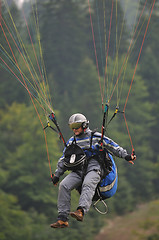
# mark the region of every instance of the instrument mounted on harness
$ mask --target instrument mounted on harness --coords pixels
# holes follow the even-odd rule
[[[77,145],[77,144],[73,142],[71,145],[67,146],[65,151],[64,154],[64,166],[67,167],[68,170],[76,170],[81,168],[84,164],[86,160],[86,155],[82,149],[82,148]]]

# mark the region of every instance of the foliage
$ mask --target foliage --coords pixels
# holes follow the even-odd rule
[[[107,240],[111,240],[118,239],[119,235],[124,240],[128,240],[126,239],[133,240],[135,239],[140,240],[148,240],[152,239],[157,240],[159,235],[159,200],[155,200],[157,201],[152,201],[145,204],[140,205],[135,208],[133,212],[126,214],[128,215],[114,217],[110,219],[106,219],[106,224],[99,234],[93,239],[100,240],[104,240],[106,235]]]
[[[24,239],[30,239],[30,235],[29,226],[31,220],[24,211],[21,210],[17,204],[17,200],[16,197],[8,194],[6,194],[2,191],[1,190],[0,199],[0,218],[1,224],[0,228],[1,228],[0,238],[3,239],[15,239],[19,240],[23,238]]]
[[[2,24],[3,28],[3,32],[1,27],[0,29],[0,34],[1,38],[0,45],[0,57],[7,63],[3,65],[1,60],[0,65],[0,86],[1,84],[0,91],[0,96],[1,94],[0,102],[0,106],[1,108],[5,107],[6,104],[10,104],[15,101],[15,99],[20,102],[24,102],[23,101],[27,102],[28,101],[28,97],[26,93],[24,93],[21,86],[17,87],[17,82],[15,80],[13,81],[14,76],[12,72],[11,73],[9,69],[10,67],[14,73],[19,76],[18,72],[18,68],[14,66],[15,61],[14,57],[16,58],[18,51],[15,45],[12,40],[11,33],[12,35],[12,28],[11,30],[12,22],[9,13],[2,5],[2,9],[1,11],[4,19],[8,24],[10,28],[8,29],[5,24]],[[13,1],[10,8],[10,13],[13,17],[16,23],[15,28],[16,26],[17,30],[21,31],[22,27],[22,25],[20,13],[17,8]],[[9,68],[7,66],[8,64]],[[8,51],[8,56],[7,54]]]
[[[83,238],[89,240],[96,234],[104,223],[105,217],[98,214],[91,208],[82,224],[70,219],[71,230],[52,232],[48,224],[56,220],[57,212],[57,196],[58,188],[53,187],[50,180],[45,141],[42,128],[34,110],[29,102],[27,93],[15,79],[0,67],[0,150],[0,186],[1,190],[0,201],[0,208],[1,230],[0,236],[1,240],[16,239],[37,240],[50,239],[53,235],[55,239],[79,239]],[[84,0],[73,1],[51,0],[45,1],[37,0],[42,44],[50,88],[52,93],[53,103],[57,110],[57,115],[63,134],[68,138],[71,133],[67,125],[68,118],[72,113],[81,112],[85,114],[90,121],[90,128],[100,130],[102,120],[101,107],[101,101],[98,71],[96,70],[88,6]],[[152,17],[152,23],[149,29],[149,34],[145,41],[140,64],[137,69],[126,107],[125,114],[137,156],[134,167],[122,159],[115,159],[118,167],[119,181],[118,190],[115,196],[107,201],[110,211],[109,216],[126,213],[133,210],[138,203],[157,198],[159,190],[158,184],[159,168],[158,147],[158,66],[158,15],[156,11]],[[119,3],[118,7],[119,13],[118,17],[119,23],[118,27],[119,33],[123,26],[123,32],[120,50],[114,59],[113,52],[116,48],[115,38],[119,40],[119,35],[115,37],[115,30],[113,25],[111,34],[111,45],[108,59],[107,78],[114,79],[113,85],[118,77],[118,70],[122,67],[129,41],[129,35],[123,11]],[[116,99],[122,89],[119,110],[123,110],[126,99],[134,72],[136,62],[130,55],[131,64],[126,62],[120,79],[125,79],[122,85],[120,80],[115,91],[109,110],[109,119],[113,114],[117,103]],[[119,112],[106,130],[106,134],[125,148],[131,153],[131,145],[122,113]],[[63,146],[59,144],[59,140],[53,131],[47,128],[46,133],[52,171],[54,171]],[[25,45],[29,55],[33,60],[34,66],[35,60],[31,44],[20,20],[20,11],[13,6],[15,14],[14,19],[19,23],[18,28],[24,39],[26,39]],[[100,52],[100,44],[97,13],[95,1],[91,1],[93,24],[96,36],[98,55]],[[21,57],[14,46],[12,46],[21,68],[29,78],[26,65],[22,64]],[[29,20],[29,27],[32,28],[33,20],[29,14],[31,10],[30,3],[25,3],[25,7]],[[72,209],[77,208],[79,195],[73,191],[72,198]],[[108,5],[106,22],[108,27],[110,21],[111,1],[105,1]],[[139,50],[144,32],[142,31],[136,42],[136,55]],[[102,69],[102,60],[99,60],[101,86],[104,86],[104,75]],[[99,12],[101,27],[104,23],[103,13]],[[37,50],[36,37],[33,29],[31,33]],[[111,80],[106,89],[109,97],[111,90]],[[149,235],[149,240],[159,237],[155,234]],[[5,38],[1,38],[1,43],[7,47]],[[47,122],[40,111],[43,123]],[[114,4],[113,22],[116,18]],[[105,50],[104,42],[102,42],[103,55]],[[144,221],[142,227],[149,223]],[[103,39],[105,33],[101,32]]]
[[[0,141],[2,146],[7,144],[8,148],[3,154],[1,160],[1,164],[5,171],[9,173],[8,178],[6,180],[7,182],[3,186],[3,190],[17,195],[22,208],[26,210],[30,208],[30,206],[38,207],[39,211],[46,207],[45,204],[51,204],[50,187],[48,184],[48,165],[46,161],[47,159],[45,143],[42,130],[38,122],[38,119],[34,117],[34,112],[32,107],[28,108],[24,105],[19,105],[14,103],[12,106],[8,107],[6,115],[2,111],[0,112],[1,124],[1,137]],[[50,153],[53,159],[61,155],[58,152],[58,146],[53,134],[49,141],[49,145]],[[43,191],[47,191],[45,196]],[[12,116],[12,119],[9,117]]]
[[[124,12],[121,6],[120,0],[119,2],[115,1],[108,0],[104,1],[93,1],[92,8],[92,22],[94,34],[94,43],[92,40],[92,35],[89,43],[92,47],[91,52],[95,41],[98,60],[99,68],[101,75],[104,76],[105,72],[106,61],[107,55],[112,57],[111,58],[115,60],[114,61],[118,58],[118,54],[120,56],[127,51],[128,45],[129,34],[127,30],[127,26],[126,24]],[[93,58],[95,63],[96,60],[94,55],[94,57]]]
[[[81,61],[86,54],[86,48],[85,44],[86,40],[85,28],[85,24],[82,11],[79,7],[79,4],[71,0],[66,1],[58,0],[53,1],[47,1],[45,4],[43,1],[39,1],[39,8],[41,19],[41,23],[42,43],[44,50],[44,56],[46,60],[48,72],[52,71],[54,73],[54,77],[58,80],[59,89],[58,90],[60,94],[62,94],[67,91],[70,95],[71,86],[76,78],[76,70]],[[50,44],[45,44],[46,41]]]

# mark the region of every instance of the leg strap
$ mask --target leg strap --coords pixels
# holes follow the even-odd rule
[[[99,198],[93,205],[94,209],[99,213],[104,215],[105,213],[106,215],[108,211],[108,207],[105,201]],[[101,210],[96,206],[100,201],[104,206],[105,210],[101,211],[103,210]]]
[[[96,191],[97,193],[99,198],[97,200],[93,205],[94,209],[99,213],[105,215],[103,214],[107,214],[108,210],[108,207],[106,203],[102,198],[100,194],[99,188],[98,186]],[[100,202],[104,205],[104,209],[106,210],[101,211],[96,205]]]

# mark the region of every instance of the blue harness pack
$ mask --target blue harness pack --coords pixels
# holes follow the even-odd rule
[[[104,171],[103,177],[99,184],[96,192],[96,196],[102,200],[104,200],[111,197],[115,194],[117,190],[118,178],[117,172],[117,168],[115,164],[114,160],[112,156],[109,152],[103,150],[98,152],[101,154],[98,154],[98,161]],[[91,134],[90,145],[90,149],[92,148],[92,144],[93,136],[96,136],[95,132],[93,130]]]
[[[118,177],[117,172],[117,168],[113,159],[112,155],[109,153],[108,153],[110,160],[111,158],[112,164],[112,168],[111,172],[104,177],[104,179],[102,179],[99,185],[99,188],[100,194],[103,200],[111,197],[116,193],[117,189]]]

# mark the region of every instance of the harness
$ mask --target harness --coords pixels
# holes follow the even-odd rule
[[[75,136],[74,135],[74,139],[71,144],[66,147],[64,154],[64,163],[65,167],[69,170],[81,170],[86,171],[89,161],[93,158],[94,158],[98,161],[100,165],[102,170],[103,170],[102,179],[112,171],[112,162],[107,152],[102,149],[96,150],[95,150],[92,147],[93,138],[94,136],[99,137],[95,135],[96,130],[92,131],[91,130],[90,144],[89,148],[85,148],[84,150],[79,146],[77,145]],[[90,157],[87,157],[84,151],[85,150],[87,150],[91,152],[92,153]],[[97,154],[93,154],[95,153],[95,151],[97,152]]]
[[[104,149],[100,148],[99,149],[97,152],[99,153],[96,155],[94,155],[92,154],[91,158],[95,156],[96,160],[98,161],[101,166],[102,171],[103,169],[102,179],[112,171],[112,162],[110,157],[109,156],[107,151],[104,151]],[[93,153],[92,144],[93,136],[99,137],[95,135],[95,131],[93,131],[91,132],[90,147],[90,151],[92,151]]]
[[[108,152],[103,150],[103,139],[105,128],[106,114],[107,116],[108,110],[108,104],[106,104],[103,118],[102,131],[101,140],[99,141],[100,147],[98,151],[97,149],[98,154],[96,156],[94,153],[94,149],[93,151],[92,146],[93,136],[95,136],[95,130],[91,132],[90,145],[90,146],[87,150],[91,151],[92,155],[88,158],[85,153],[83,149],[76,144],[76,139],[74,135],[74,139],[71,144],[67,146],[67,145],[64,139],[58,124],[54,113],[52,112],[49,116],[49,117],[53,122],[57,128],[57,132],[58,132],[66,148],[64,152],[64,166],[69,170],[79,170],[79,169],[85,172],[87,170],[88,162],[92,159],[90,158],[95,158],[99,163],[104,173],[102,175],[101,181],[98,185],[96,191],[96,193],[94,197],[98,197],[95,199],[93,199],[93,201],[97,201],[93,205],[96,210],[97,211],[102,214],[106,214],[108,209],[106,204],[103,200],[110,197],[116,192],[117,186],[117,173],[116,173],[114,181],[110,184],[105,183],[109,177],[113,172],[112,167],[113,169],[113,162],[112,164],[113,159],[113,157],[111,161],[111,154],[109,158],[109,156]],[[98,202],[102,201],[100,202],[102,202],[105,208],[105,212],[99,210],[96,206]],[[43,129],[45,129],[49,126],[52,130],[56,131],[48,122],[47,126]],[[109,192],[109,188],[111,193],[109,193],[111,195],[107,195],[106,196],[107,192],[104,192],[105,190]],[[80,193],[80,189],[76,189],[79,191]],[[104,195],[105,194],[105,197],[103,197]]]
[[[88,148],[83,150],[80,146],[77,145],[75,135],[71,144],[66,147],[64,154],[64,163],[65,167],[69,170],[82,170],[83,174],[83,176],[85,176],[89,162],[92,158],[96,159],[99,163],[102,169],[101,180],[96,189],[95,196],[94,194],[93,201],[96,201],[93,205],[96,211],[97,211],[101,214],[106,214],[108,210],[107,204],[103,201],[107,198],[107,191],[111,190],[116,183],[116,178],[108,185],[107,183],[105,186],[105,179],[106,179],[108,175],[112,174],[113,170],[113,163],[111,158],[109,155],[109,153],[102,148],[99,148],[99,150],[94,150],[92,147],[93,141],[93,137],[100,137],[95,134],[96,130],[92,131],[91,132],[90,139],[90,143]],[[106,210],[102,211],[97,206],[100,202],[102,203],[105,209]],[[92,153],[90,157],[87,157],[84,151],[84,150],[88,150]],[[76,190],[80,193],[81,191],[81,186]],[[105,195],[106,192],[106,197]]]

